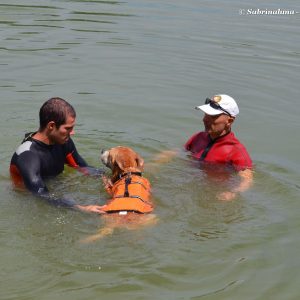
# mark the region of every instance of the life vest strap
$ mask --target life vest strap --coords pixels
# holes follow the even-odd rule
[[[149,189],[142,183],[144,182],[138,181],[131,181],[130,184],[140,184],[145,190]],[[124,183],[125,182],[120,182],[115,184],[117,185],[113,187],[114,189],[120,185],[124,185],[125,183],[125,189],[126,187],[126,182]]]
[[[129,192],[128,187],[130,183],[131,185],[131,178],[130,176],[126,177],[125,182],[125,184],[124,197],[129,197]]]
[[[140,197],[141,196],[135,195],[131,195],[126,197],[122,195],[117,196],[113,197],[116,199],[121,198],[132,198],[141,200],[143,202],[148,205],[152,206],[153,205],[149,202]]]

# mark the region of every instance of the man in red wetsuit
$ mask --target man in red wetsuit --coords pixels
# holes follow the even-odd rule
[[[194,134],[185,144],[185,149],[191,152],[193,157],[201,161],[208,163],[221,164],[233,167],[241,177],[241,181],[239,185],[231,191],[223,193],[219,196],[223,200],[229,200],[234,199],[237,193],[245,191],[250,185],[252,181],[252,161],[245,147],[235,136],[231,129],[231,127],[239,111],[237,104],[233,98],[227,95],[220,94],[214,96],[211,98],[207,98],[204,105],[198,106],[195,108],[204,111],[203,123],[205,127],[205,131]]]
[[[13,182],[17,185],[24,184],[26,188],[34,194],[57,206],[62,206],[76,208],[83,211],[101,213],[101,207],[97,205],[89,205],[85,206],[77,204],[74,200],[66,197],[57,197],[52,193],[50,194],[44,181],[48,178],[56,176],[64,170],[64,163],[78,169],[86,174],[98,174],[102,171],[89,166],[79,154],[70,136],[74,134],[74,130],[76,115],[74,108],[66,101],[58,97],[50,99],[43,104],[39,112],[40,122],[39,131],[26,134],[24,140],[13,155],[11,160],[10,171]]]
[[[245,147],[235,136],[231,129],[231,127],[239,111],[237,104],[233,98],[227,95],[216,95],[211,98],[207,98],[204,105],[195,107],[204,112],[203,122],[205,127],[205,131],[194,134],[185,144],[185,149],[191,153],[194,158],[203,162],[203,167],[210,167],[206,169],[216,173],[222,169],[232,168],[237,171],[241,179],[239,184],[230,191],[224,192],[216,196],[221,200],[233,200],[238,193],[245,191],[249,188],[253,180],[252,165],[251,159]],[[179,151],[167,150],[157,155],[154,159],[152,164],[155,166],[169,161]]]

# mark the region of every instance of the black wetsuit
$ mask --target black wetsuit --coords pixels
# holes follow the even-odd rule
[[[96,173],[100,171],[92,167],[89,167],[82,157],[78,153],[74,144],[71,138],[63,145],[48,145],[32,138],[34,133],[25,134],[25,138],[12,157],[10,167],[10,172],[15,183],[22,181],[31,192],[46,199],[50,203],[60,206],[73,206],[76,204],[74,200],[62,198],[60,199],[50,194],[44,182],[46,178],[57,176],[59,174],[64,170],[64,163],[76,168],[79,167],[86,173]]]

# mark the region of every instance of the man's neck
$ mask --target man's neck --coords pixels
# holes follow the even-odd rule
[[[43,142],[45,144],[50,145],[52,144],[49,139],[47,135],[43,132],[39,131],[35,133],[32,137],[33,139]]]
[[[209,134],[209,136],[211,140],[215,140],[221,138],[225,136],[231,132],[231,130],[227,131],[225,131],[218,135],[213,135]]]

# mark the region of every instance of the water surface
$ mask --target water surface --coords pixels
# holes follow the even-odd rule
[[[120,298],[143,299],[299,299],[299,208],[300,187],[298,89],[300,44],[299,39],[299,14],[284,16],[239,15],[240,9],[293,9],[300,12],[299,4],[291,0],[284,3],[253,1],[251,6],[240,1],[164,1],[30,0],[10,1],[0,0],[1,129],[1,214],[0,253],[1,270],[0,299],[116,299]],[[145,175],[151,180],[159,223],[155,226],[134,231],[118,230],[111,236],[88,246],[79,241],[104,226],[101,217],[53,207],[35,199],[28,193],[13,191],[8,172],[10,157],[26,132],[37,130],[39,108],[44,101],[53,96],[65,98],[73,104],[78,114],[75,139],[78,150],[91,165],[100,166],[98,150],[122,144],[132,147],[148,162],[162,150],[181,148],[188,137],[202,128],[202,114],[192,109],[214,93],[227,93],[237,99],[241,112],[232,129],[249,150],[255,165],[254,185],[234,201],[226,203],[217,200],[218,193],[231,188],[238,180],[233,174],[228,182],[213,181],[183,151],[171,162],[154,171],[146,170]],[[68,168],[56,179],[47,183],[55,194],[67,194],[84,204],[105,202],[106,195],[99,179],[86,177]]]

